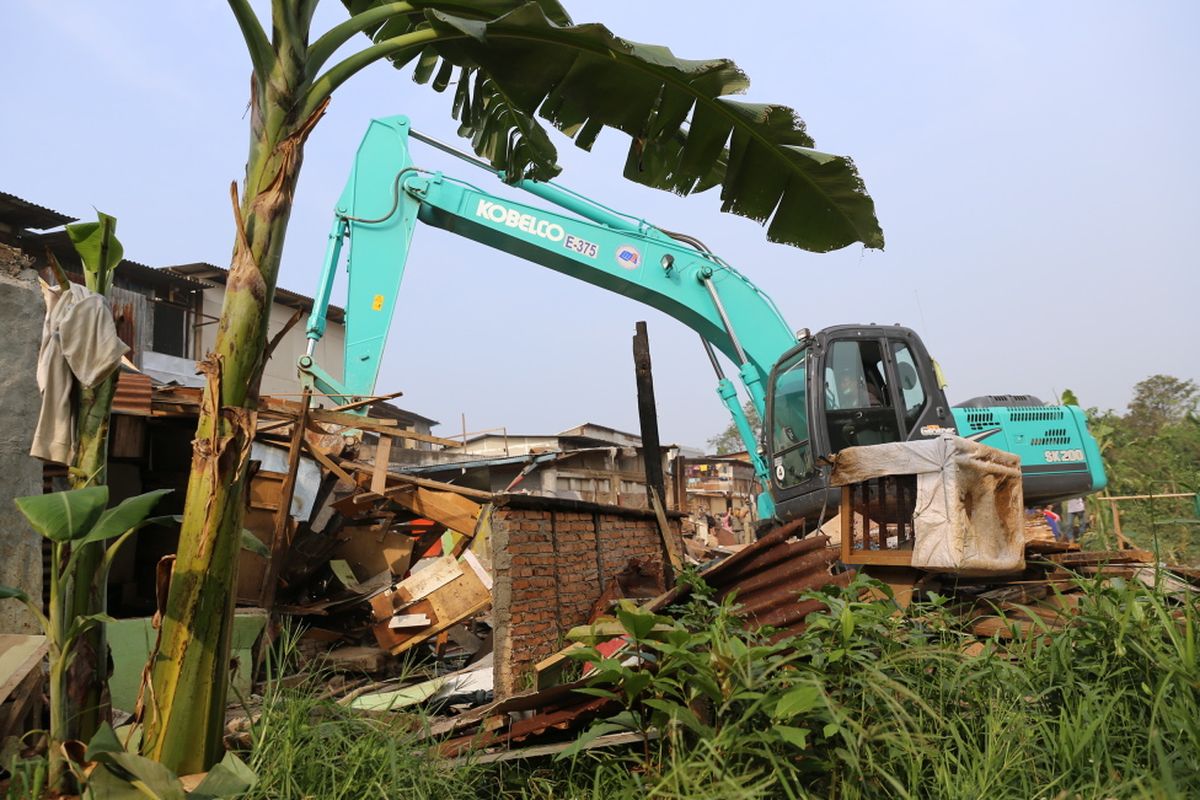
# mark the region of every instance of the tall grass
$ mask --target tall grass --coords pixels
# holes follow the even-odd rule
[[[1023,639],[988,641],[980,651],[944,598],[935,597],[902,610],[889,600],[861,600],[869,581],[859,578],[847,588],[823,596],[829,611],[812,616],[804,633],[778,644],[741,627],[729,604],[715,604],[702,593],[674,613],[669,632],[630,618],[626,626],[641,629],[637,644],[653,665],[649,680],[602,658],[598,691],[610,691],[627,705],[623,718],[631,730],[653,729],[655,735],[633,746],[484,766],[458,766],[429,756],[413,732],[423,721],[414,716],[366,717],[314,696],[315,685],[288,689],[274,681],[267,690],[249,761],[259,775],[254,798],[505,798],[602,800],[808,798],[932,798],[952,800],[1200,797],[1200,609],[1195,598],[1170,598],[1138,583],[1080,579],[1072,622],[1062,630],[1036,629]]]
[[[1172,600],[1137,583],[1081,581],[1077,615],[1063,631],[1044,629],[1016,641],[993,641],[972,655],[960,621],[938,597],[902,610],[888,601],[860,601],[862,582],[828,596],[829,611],[811,618],[806,632],[778,647],[737,628],[732,616],[719,611],[690,633],[686,656],[662,651],[657,673],[672,673],[672,659],[687,662],[689,680],[651,682],[641,700],[701,710],[709,724],[695,729],[670,718],[649,759],[637,748],[622,752],[591,752],[551,771],[544,767],[507,777],[505,794],[512,797],[645,798],[742,798],[789,797],[982,799],[987,798],[1167,798],[1200,796],[1200,668],[1197,663],[1198,602]],[[780,713],[780,700],[801,687],[814,688],[799,714]],[[715,680],[728,702],[713,702],[694,686]],[[772,734],[783,726],[807,731],[807,742]]]
[[[456,800],[481,796],[480,780],[487,777],[476,769],[429,757],[429,743],[417,739],[425,720],[419,715],[387,714],[370,716],[343,706],[324,694],[326,675],[316,672],[283,678],[294,647],[294,631],[285,633],[267,659],[267,676],[260,713],[252,728],[252,748],[246,759],[259,778],[245,800],[271,799],[356,800],[363,798],[404,798],[408,800]]]

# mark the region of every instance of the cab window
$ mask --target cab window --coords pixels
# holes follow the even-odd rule
[[[902,440],[883,357],[884,351],[879,340],[837,340],[830,347],[824,369],[824,384],[830,451],[837,452],[848,446],[872,445]]]
[[[813,471],[807,408],[806,363],[807,352],[801,352],[778,367],[775,374],[775,381],[772,391],[772,423],[771,438],[772,468],[776,482],[782,487],[788,487],[800,482]]]
[[[901,342],[894,342],[892,345],[906,428],[910,427],[918,419],[926,401],[926,393],[921,383],[915,360],[908,346]]]
[[[838,341],[832,345],[825,371],[827,404],[830,409],[854,409],[891,407],[892,403],[886,380],[886,372],[878,343],[871,341]]]

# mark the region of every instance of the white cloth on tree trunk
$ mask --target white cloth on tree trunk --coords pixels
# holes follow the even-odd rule
[[[30,453],[34,456],[47,461],[69,464],[74,456],[77,434],[72,394],[75,383],[87,389],[99,384],[117,368],[128,348],[118,337],[112,314],[105,298],[78,284],[73,284],[65,291],[42,283],[42,290],[47,308],[37,369],[37,382],[42,395],[41,410]]]

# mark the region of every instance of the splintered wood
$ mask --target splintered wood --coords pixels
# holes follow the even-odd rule
[[[441,632],[460,621],[484,610],[491,605],[491,579],[469,550],[460,560],[447,556],[437,560],[398,584],[393,590],[384,592],[372,599],[372,610],[377,624],[372,629],[381,648],[397,655]]]

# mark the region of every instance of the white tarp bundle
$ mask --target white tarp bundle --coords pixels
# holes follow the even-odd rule
[[[951,434],[936,439],[846,448],[836,455],[830,483],[837,487],[889,475],[917,475],[917,493],[913,520],[915,537],[911,566],[933,571],[975,575],[1010,573],[1024,569],[1023,499],[1019,457]]]

